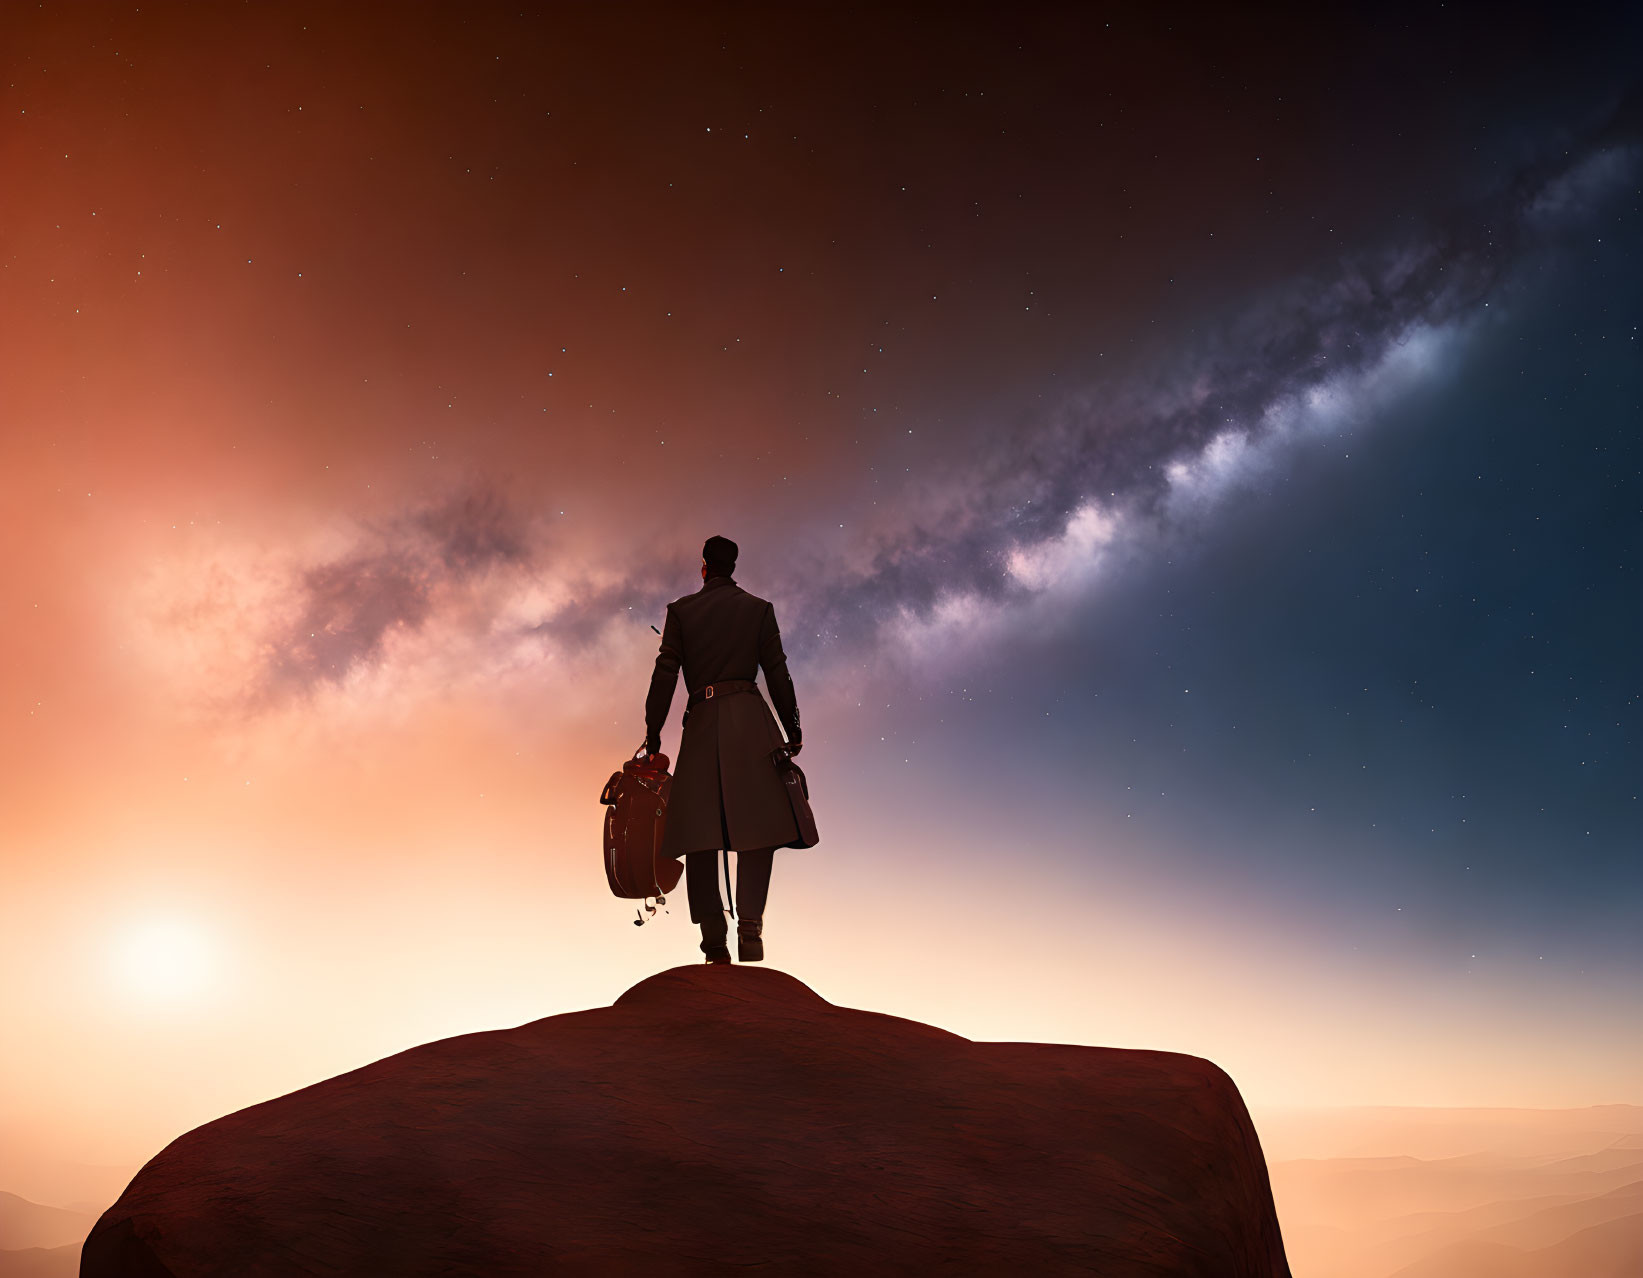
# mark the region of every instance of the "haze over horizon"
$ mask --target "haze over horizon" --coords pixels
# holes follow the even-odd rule
[[[391,24],[313,4],[237,12],[148,5],[0,16],[0,518],[8,547],[0,596],[0,962],[5,968],[0,1130],[16,1175],[51,1161],[134,1166],[188,1127],[420,1042],[606,1003],[647,974],[697,957],[682,906],[638,930],[598,869],[598,788],[642,737],[642,704],[665,602],[694,588],[701,540],[719,532],[742,544],[737,580],[775,603],[798,692],[822,845],[778,856],[767,920],[769,960],[830,998],[985,1038],[1081,1042],[1192,1052],[1225,1067],[1253,1107],[1643,1105],[1643,821],[1638,813],[1643,262],[1638,13],[1367,6],[1279,18],[1030,9],[954,22],[903,14],[577,14],[546,22],[487,5]]]

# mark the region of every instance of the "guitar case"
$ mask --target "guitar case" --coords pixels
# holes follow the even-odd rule
[[[665,754],[645,755],[642,748],[606,782],[599,801],[606,806],[603,834],[604,860],[609,886],[618,899],[662,899],[676,887],[685,869],[678,858],[660,856],[672,779]]]

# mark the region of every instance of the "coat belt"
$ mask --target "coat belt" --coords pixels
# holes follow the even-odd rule
[[[692,706],[702,701],[725,695],[756,691],[756,684],[754,680],[740,679],[722,681],[704,686],[690,693],[686,706]]]

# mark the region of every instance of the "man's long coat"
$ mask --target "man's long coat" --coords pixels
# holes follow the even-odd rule
[[[737,851],[798,845],[799,834],[784,784],[770,753],[784,742],[769,706],[756,689],[687,702],[661,853],[669,857],[724,848]],[[799,715],[772,604],[743,590],[728,576],[709,576],[700,590],[670,603],[646,703],[647,740],[656,743],[673,698],[681,665],[689,693],[728,680],[753,680],[759,668],[790,742],[800,740]]]

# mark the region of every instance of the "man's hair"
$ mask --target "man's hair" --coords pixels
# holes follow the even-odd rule
[[[715,535],[707,539],[703,547],[702,556],[705,561],[709,575],[731,575],[735,567],[739,549],[735,542],[722,536]]]

